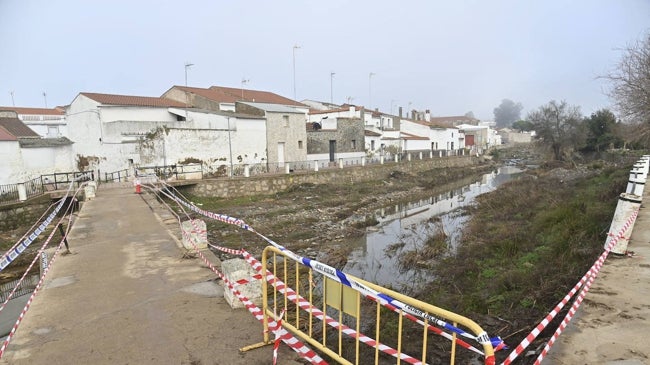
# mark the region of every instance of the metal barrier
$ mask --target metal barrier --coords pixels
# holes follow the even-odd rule
[[[304,340],[316,349],[341,364],[353,364],[384,363],[392,356],[397,363],[424,364],[433,347],[428,335],[437,334],[450,340],[450,365],[455,363],[457,345],[483,356],[485,364],[495,364],[494,349],[487,335],[480,326],[470,319],[343,273],[326,265],[304,258],[300,258],[291,252],[269,245],[263,252],[261,273],[266,273],[266,280],[262,279],[262,294],[264,317],[264,343],[270,343],[268,323],[276,319],[279,312],[285,314],[282,327]],[[483,352],[461,339],[458,335],[478,342],[483,348]],[[420,331],[421,335],[405,337],[405,331],[411,334]],[[442,326],[448,333],[435,326]]]
[[[79,172],[73,172],[55,173],[51,174],[41,175],[42,184],[45,191],[50,191],[62,189],[67,188],[70,183],[76,184],[76,186],[80,186],[83,182],[88,181],[95,181],[94,171]]]
[[[184,165],[178,164],[172,165],[156,166],[138,167],[136,170],[136,176],[145,175],[154,175],[162,179],[168,179],[173,178],[177,180],[203,179],[203,169],[202,164],[198,163],[196,164],[190,164]]]
[[[128,181],[129,175],[130,177],[129,170],[130,169],[125,169],[117,171],[114,172],[104,173],[104,178],[103,182],[116,182]]]

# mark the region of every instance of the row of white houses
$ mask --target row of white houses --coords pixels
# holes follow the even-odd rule
[[[392,115],[352,105],[334,106],[312,101],[299,102],[265,91],[219,87],[201,88],[174,86],[159,97],[150,97],[80,92],[68,106],[51,109],[0,107],[0,149],[5,157],[0,164],[0,185],[25,181],[42,174],[83,170],[110,172],[137,167],[201,163],[205,171],[217,174],[240,165],[281,165],[285,163],[307,161],[338,161],[342,159],[379,156],[406,152],[453,151],[464,149],[479,153],[500,142],[496,133],[486,126],[479,126],[476,119],[463,117],[431,118],[430,114],[412,112],[410,116]],[[16,125],[27,125],[34,133],[27,133]]]

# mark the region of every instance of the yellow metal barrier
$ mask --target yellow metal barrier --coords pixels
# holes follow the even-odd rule
[[[449,338],[444,343],[449,344],[450,365],[455,363],[457,344],[482,355],[486,364],[494,364],[494,350],[487,336],[480,326],[470,319],[401,294],[347,274],[344,280],[359,283],[349,286],[342,284],[335,269],[319,263],[315,264],[314,269],[298,260],[296,255],[269,245],[263,252],[262,261],[263,273],[269,272],[274,275],[262,280],[264,321],[264,343],[269,343],[268,327],[269,317],[274,318],[284,310],[285,316],[282,326],[312,346],[315,350],[341,364],[378,364],[392,358],[399,364],[426,364],[427,355],[434,348],[429,334],[438,334]],[[463,340],[463,335],[457,338],[456,333],[448,334],[430,322],[436,318],[451,324],[475,338],[481,338],[482,351]],[[379,297],[356,290],[363,285],[377,293],[388,296],[404,304],[406,308],[398,308],[385,302],[381,303]],[[430,356],[430,363],[438,361]],[[423,336],[415,336],[420,330]],[[436,343],[436,349],[440,349],[440,344]]]

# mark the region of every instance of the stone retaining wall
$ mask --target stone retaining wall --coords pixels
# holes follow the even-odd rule
[[[418,172],[437,168],[471,166],[479,163],[479,158],[474,156],[454,156],[433,159],[429,160],[392,163],[381,165],[372,165],[335,169],[322,170],[318,172],[296,172],[289,174],[276,175],[272,176],[267,175],[256,177],[240,177],[229,179],[206,179],[191,187],[186,188],[190,194],[206,197],[234,197],[276,193],[284,190],[295,184],[309,183],[318,184],[346,181],[351,182],[384,179],[391,171],[399,171],[414,174]]]
[[[24,227],[26,224],[30,226],[40,218],[52,201],[48,195],[44,195],[24,202],[10,204],[0,206],[0,231],[7,231],[15,229],[19,227]]]

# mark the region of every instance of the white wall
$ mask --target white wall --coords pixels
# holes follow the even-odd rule
[[[0,154],[3,158],[0,158],[0,184],[12,184],[26,181],[27,180],[23,166],[21,150],[17,141],[0,141]]]
[[[24,164],[24,168],[29,171],[32,177],[59,172],[69,172],[78,170],[74,164],[74,155],[72,145],[65,146],[48,147],[30,148],[22,148],[22,153]]]

